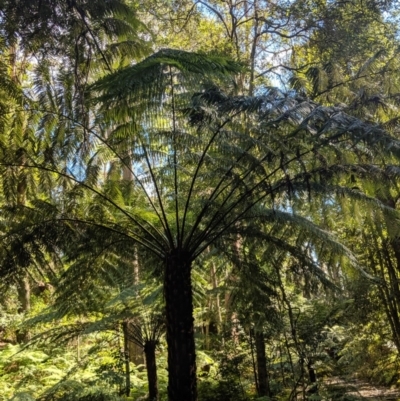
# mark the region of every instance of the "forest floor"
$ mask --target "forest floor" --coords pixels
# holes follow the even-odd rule
[[[376,401],[400,401],[400,390],[397,388],[388,388],[371,384],[367,382],[355,379],[345,379],[336,377],[330,379],[325,382],[330,394],[336,394],[341,396],[337,398],[334,395],[333,399],[348,401],[354,400]]]

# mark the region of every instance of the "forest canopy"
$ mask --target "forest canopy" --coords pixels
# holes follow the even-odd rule
[[[0,0],[0,400],[68,400],[269,401],[374,399],[359,390],[366,381],[400,399],[400,284],[400,215],[398,211],[400,164],[399,112],[400,100],[398,3],[373,0],[324,1],[204,0]]]

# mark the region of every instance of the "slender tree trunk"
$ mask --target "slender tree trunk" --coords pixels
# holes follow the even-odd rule
[[[215,296],[216,321],[216,334],[220,334],[219,338],[220,336],[222,346],[224,346],[225,342],[223,331],[222,329],[223,325],[222,315],[220,301],[220,295],[218,291]],[[214,262],[212,262],[211,265],[211,272],[212,286],[214,290],[217,290],[219,285],[217,277],[216,267]],[[220,349],[220,347],[218,344],[218,349]]]
[[[129,354],[129,342],[128,321],[124,321],[122,324],[123,329],[124,345],[124,353],[125,375],[125,395],[129,397],[130,393],[130,364],[129,359],[130,361]]]
[[[20,304],[18,309],[18,313],[21,313],[26,312],[30,310],[30,287],[28,279],[24,276],[18,279],[17,289],[18,293],[18,299]]]
[[[30,284],[28,278],[25,273],[21,277],[17,278],[17,288],[18,298],[19,304],[18,313],[27,313],[30,309]],[[16,339],[17,343],[25,343],[29,341],[30,337],[29,331],[17,329],[16,334]]]
[[[307,390],[308,394],[318,394],[318,389],[316,372],[313,366],[313,362],[312,359],[310,359],[307,364],[308,371],[309,377],[310,388]]]
[[[283,349],[281,345],[279,345],[279,349],[280,365],[280,371],[282,379],[282,383],[285,388],[287,385],[286,381],[286,377],[284,369],[284,354]]]
[[[219,293],[217,293],[215,298],[215,302],[217,321],[217,332],[219,333],[221,332],[222,320],[222,316],[220,304],[220,297]],[[213,261],[211,264],[211,271],[212,285],[214,290],[216,290],[217,289],[219,284],[218,283],[215,264]]]
[[[255,80],[256,62],[257,45],[260,36],[259,27],[258,8],[257,1],[255,0],[254,3],[253,27],[253,36],[251,45],[250,60],[250,65],[249,92],[249,96],[253,96]]]
[[[147,372],[149,392],[149,401],[158,401],[158,392],[157,373],[156,358],[155,354],[156,344],[154,341],[146,341],[144,348],[145,357],[146,361]]]
[[[231,325],[231,337],[234,344],[237,345],[239,344],[239,332],[238,328],[239,324],[238,314],[233,308],[233,300],[232,291],[230,291],[225,295],[225,300],[226,318],[231,320],[227,323]],[[241,239],[238,234],[236,240],[232,246],[232,261],[233,259],[232,271],[228,275],[225,281],[228,287],[238,282],[237,271],[241,266]]]
[[[270,396],[269,385],[267,366],[267,361],[265,349],[265,340],[263,332],[256,331],[255,335],[256,357],[257,363],[258,389],[258,394],[260,397],[265,396]]]
[[[169,401],[197,401],[196,369],[193,310],[191,276],[191,255],[180,249],[173,249],[165,260],[165,290],[168,356],[168,369],[169,373],[168,388],[168,397]]]
[[[125,161],[126,165],[123,166],[122,172],[123,180],[131,182],[133,182],[133,178],[134,178],[132,170],[132,158],[130,157],[126,157],[124,161]]]
[[[203,326],[204,328],[204,337],[205,335],[204,348],[205,350],[209,350],[210,348],[210,322],[209,320],[205,322]]]
[[[250,328],[249,332],[250,348],[252,360],[253,370],[254,378],[257,394],[259,394],[259,388],[257,371],[255,359],[254,352],[253,340],[254,330]]]
[[[309,377],[310,383],[315,383],[317,382],[315,369],[314,369],[312,365],[312,361],[311,360],[308,364],[309,373]]]
[[[76,342],[77,348],[77,361],[80,362],[80,337],[78,334]]]
[[[143,365],[144,363],[143,352],[143,348],[136,343],[130,340],[129,345],[129,353],[130,361],[136,365]],[[140,267],[138,251],[136,246],[134,250],[133,263],[133,282],[135,286],[138,286],[140,281]],[[132,181],[131,172],[125,166],[123,171],[124,179]],[[140,325],[140,321],[136,321],[134,325]]]

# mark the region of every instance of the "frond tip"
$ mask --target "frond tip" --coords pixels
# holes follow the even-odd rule
[[[140,95],[158,92],[157,88],[162,91],[164,87],[166,79],[171,79],[166,74],[170,68],[174,69],[180,73],[182,78],[188,83],[200,82],[199,80],[208,80],[213,77],[216,78],[221,78],[235,74],[241,71],[243,67],[239,64],[227,58],[222,56],[188,52],[174,49],[162,49],[139,63],[135,65],[127,67],[105,77],[96,82],[91,88],[93,92],[102,93],[98,99],[102,102],[108,102],[128,98],[140,98]]]

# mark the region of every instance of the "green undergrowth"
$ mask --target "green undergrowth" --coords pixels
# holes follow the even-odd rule
[[[199,342],[197,354],[198,382],[198,401],[288,401],[296,394],[299,400],[305,395],[309,401],[330,400],[352,401],[358,399],[348,394],[349,383],[356,388],[357,380],[388,387],[399,385],[399,362],[396,350],[391,342],[373,333],[376,327],[368,326],[355,328],[361,335],[354,336],[351,331],[335,325],[330,330],[323,328],[320,342],[313,355],[318,384],[318,392],[314,394],[308,393],[309,386],[304,390],[298,379],[300,370],[300,360],[294,351],[291,355],[281,353],[284,344],[273,341],[267,341],[266,347],[271,398],[257,396],[249,339],[244,331],[239,334],[237,343],[230,340],[221,345],[215,344],[213,350],[202,349]],[[75,338],[65,345],[39,344],[25,348],[17,345],[7,344],[0,349],[0,401],[145,401],[147,396],[147,373],[144,365],[131,364],[131,380],[130,397],[124,396],[125,388],[124,362],[122,358],[120,339],[111,333],[102,333],[82,338],[79,343]],[[168,377],[166,347],[163,341],[157,351],[158,381],[160,401],[167,400],[167,383]],[[345,385],[328,385],[329,378],[340,377]],[[335,349],[335,358],[329,357],[325,351],[328,346]]]

